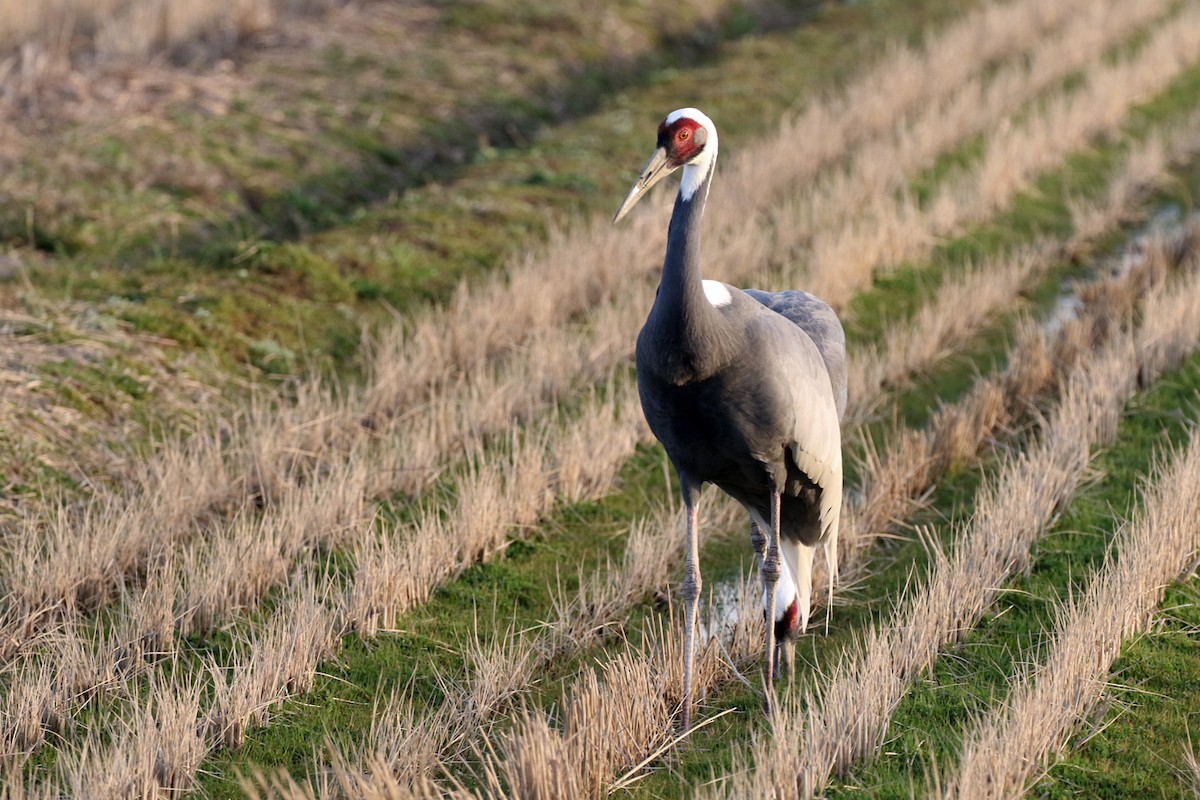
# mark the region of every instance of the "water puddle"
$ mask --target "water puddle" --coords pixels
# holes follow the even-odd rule
[[[1186,227],[1200,219],[1200,211],[1185,215],[1182,207],[1177,204],[1167,204],[1161,208],[1115,252],[1096,259],[1094,266],[1085,279],[1067,279],[1062,282],[1052,310],[1042,322],[1043,329],[1049,334],[1054,335],[1067,323],[1077,317],[1082,304],[1076,289],[1081,282],[1089,282],[1111,277],[1121,277],[1129,272],[1142,261],[1151,242],[1160,238],[1173,238],[1179,236]]]

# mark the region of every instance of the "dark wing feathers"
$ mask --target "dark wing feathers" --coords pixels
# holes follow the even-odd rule
[[[749,289],[744,291],[761,304],[790,320],[806,332],[815,344],[825,363],[831,382],[839,419],[843,416],[847,402],[847,374],[845,340],[844,331],[836,314],[828,304],[815,296],[804,291],[794,290],[772,293],[759,290]]]

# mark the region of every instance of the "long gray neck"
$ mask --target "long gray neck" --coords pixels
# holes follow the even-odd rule
[[[671,354],[670,363],[664,366],[676,381],[703,379],[728,361],[727,354],[732,347],[729,325],[706,297],[703,288],[700,261],[701,222],[713,174],[714,163],[708,173],[689,199],[684,200],[682,191],[677,196],[669,228],[667,247],[659,290],[648,321],[664,348],[662,352]]]

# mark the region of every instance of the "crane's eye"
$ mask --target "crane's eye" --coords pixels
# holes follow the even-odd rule
[[[689,138],[689,131],[685,129],[680,131],[677,138],[681,141],[685,140]]]

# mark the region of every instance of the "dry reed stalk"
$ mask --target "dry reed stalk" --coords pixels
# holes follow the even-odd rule
[[[1082,599],[1071,598],[1058,609],[1053,643],[1046,661],[1013,677],[1002,712],[978,718],[967,735],[958,768],[945,776],[937,796],[948,798],[1020,798],[1050,758],[1066,751],[1071,733],[1083,722],[1104,693],[1106,679],[1124,641],[1146,630],[1167,586],[1188,571],[1200,542],[1200,439],[1199,435],[1170,465],[1161,465],[1143,490],[1143,509],[1134,521],[1126,521],[1117,532],[1104,569],[1090,580]],[[1189,287],[1200,292],[1200,280]]]
[[[351,764],[360,764],[358,781],[366,785],[372,781],[371,776],[379,776],[402,785],[414,783],[438,773],[460,744],[465,731],[457,724],[466,720],[469,714],[464,714],[463,703],[454,698],[430,712],[416,708],[407,689],[394,691],[382,708],[377,705],[367,742],[360,746],[356,757],[345,757],[338,748],[330,748],[333,763],[342,765],[343,771],[349,774]]]
[[[25,515],[0,557],[0,578],[6,585],[6,595],[0,602],[0,656],[10,657],[45,626],[88,609],[95,608],[120,595],[125,581],[134,574],[151,572],[153,565],[168,558],[175,545],[191,536],[195,526],[228,496],[229,478],[218,436],[196,435],[185,445],[164,448],[164,457],[137,463],[131,474],[134,490],[125,496],[101,493],[82,505],[60,498]]]
[[[538,645],[540,656],[546,663],[552,663],[570,652],[576,652],[599,639],[615,625],[619,625],[633,606],[651,593],[662,589],[669,577],[675,575],[683,557],[683,518],[675,505],[661,505],[635,520],[629,527],[624,554],[620,563],[609,562],[586,578],[581,576],[577,591],[571,595],[560,590],[555,594],[551,618]],[[712,522],[706,506],[701,512],[708,531]]]
[[[173,573],[167,568],[150,577],[146,587],[138,594],[126,593],[121,606],[122,611],[110,621],[104,634],[86,634],[75,620],[68,620],[41,636],[36,653],[27,653],[6,668],[9,678],[0,683],[0,755],[0,762],[31,753],[43,743],[47,734],[60,733],[73,719],[75,711],[101,692],[120,695],[133,679],[148,671],[155,661],[173,656],[171,599],[174,589]]]
[[[561,729],[539,712],[527,711],[518,721],[513,731],[501,735],[496,758],[484,760],[483,783],[490,797],[604,797],[616,778],[642,762],[648,745],[651,749],[670,744],[673,711],[667,700],[668,671],[679,655],[668,644],[678,639],[672,630],[660,649],[650,644],[650,653],[625,652],[603,666],[599,673],[587,669],[571,686],[569,701],[561,711]]]
[[[358,562],[354,581],[345,599],[347,619],[362,635],[371,636],[380,628],[392,627],[396,616],[426,599],[436,587],[505,544],[513,532],[533,524],[552,508],[556,497],[594,497],[607,492],[622,461],[644,435],[644,425],[634,403],[631,384],[613,384],[602,400],[588,405],[583,413],[571,420],[540,420],[511,441],[510,453],[501,459],[480,455],[456,477],[457,493],[462,500],[444,514],[437,510],[426,511],[405,536],[369,536],[357,554]]]
[[[394,691],[384,707],[374,715],[370,735],[355,758],[346,758],[336,751],[333,760],[347,771],[352,763],[361,764],[365,776],[384,772],[399,783],[411,783],[435,774],[447,764],[462,759],[475,746],[490,735],[496,722],[538,680],[540,664],[532,637],[510,625],[487,642],[481,639],[477,625],[462,647],[466,674],[460,681],[445,675],[437,679],[445,701],[431,712],[423,714],[414,707],[408,688]]]
[[[874,752],[906,687],[935,659],[940,647],[964,633],[992,603],[1008,577],[1028,563],[1032,546],[1055,511],[1069,498],[1086,470],[1090,445],[1112,439],[1121,410],[1139,382],[1155,377],[1176,359],[1200,345],[1200,272],[1147,300],[1146,323],[1133,335],[1121,334],[1074,368],[1060,404],[1045,422],[1041,437],[1026,451],[1006,462],[997,478],[978,494],[975,515],[952,555],[935,552],[935,566],[928,583],[897,607],[894,621],[870,632],[817,688],[802,697],[787,698],[772,716],[773,735],[756,735],[753,747],[742,754],[746,767],[715,793],[723,796],[816,795],[826,786],[831,776]],[[1183,298],[1175,304],[1166,304],[1166,298]],[[757,751],[757,768],[748,767]]]
[[[3,701],[0,705],[0,764],[19,773],[16,764],[41,745],[47,729],[56,729],[66,710],[58,710],[54,668],[51,662],[43,659],[31,660],[22,665],[9,665],[0,679],[4,687]]]
[[[193,789],[195,773],[208,750],[198,733],[201,697],[201,682],[162,682],[154,680],[145,699],[139,699],[127,718],[120,721],[115,729],[111,723],[89,729],[79,750],[60,754],[57,764],[58,780],[45,780],[35,791],[53,796],[67,796],[84,800],[108,800],[112,798],[147,798],[173,794]]]
[[[1200,758],[1194,749],[1189,735],[1188,742],[1184,749],[1184,764],[1189,784],[1190,789],[1194,798],[1200,800]]]
[[[315,677],[317,665],[333,653],[341,626],[335,614],[326,603],[333,590],[327,582],[322,586],[315,579],[300,577],[290,590],[263,630],[251,633],[243,644],[249,658],[234,664],[228,671],[214,662],[209,665],[215,688],[211,707],[202,715],[201,728],[207,749],[238,747],[242,742],[248,729],[266,724],[273,709],[288,696],[308,691]]]
[[[351,532],[371,527],[372,519],[363,497],[369,469],[364,458],[334,464],[335,469],[305,485],[289,489],[278,502],[259,515],[248,511],[238,516],[230,528],[199,540],[179,556],[179,578],[175,607],[175,627],[185,635],[211,629],[245,608],[252,608],[273,588],[282,584],[296,564],[320,549],[338,549]]]

